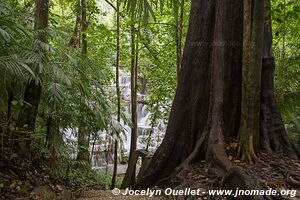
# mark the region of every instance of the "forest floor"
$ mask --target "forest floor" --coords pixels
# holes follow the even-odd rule
[[[156,197],[138,196],[129,196],[117,195],[113,195],[111,190],[89,190],[82,192],[82,193],[78,199],[79,200],[107,200],[111,199],[120,200],[153,200],[151,199],[164,200],[168,198],[163,197]]]
[[[227,146],[226,150],[230,160],[237,166],[239,166],[247,174],[258,178],[260,183],[262,184],[263,188],[267,189],[272,188],[278,190],[297,190],[297,197],[291,199],[300,199],[300,160],[296,160],[286,157],[279,156],[275,154],[270,154],[262,153],[258,161],[254,164],[248,164],[234,159],[235,152],[237,145],[236,143],[232,143]]]
[[[106,200],[110,199],[123,200],[153,200],[151,199],[164,200],[172,199],[181,200],[187,199],[192,200],[204,200],[208,199],[219,200],[226,200],[226,197],[215,197],[211,198],[206,194],[201,193],[201,195],[197,196],[158,196],[154,197],[144,196],[139,195],[139,196],[118,195],[114,195],[111,190],[104,190],[90,189],[92,190],[81,191],[78,200]],[[206,191],[215,187],[218,183],[219,179],[213,176],[208,175],[207,165],[205,161],[200,162],[196,163],[192,166],[192,169],[188,175],[186,180],[184,184],[182,184],[173,190],[183,190],[186,188],[196,189],[200,189],[200,191]],[[160,188],[152,188],[155,190]],[[120,192],[122,193],[125,191],[123,190]]]
[[[72,188],[65,187],[61,181],[54,180],[50,178],[47,170],[42,166],[35,162],[29,162],[16,155],[8,157],[4,156],[0,157],[0,199],[4,199],[8,200],[13,199],[15,200],[20,199],[50,199],[48,200],[59,199],[68,200],[68,199],[91,200],[105,200],[114,199],[119,200],[165,199],[174,199],[181,200],[186,199],[182,196],[175,198],[172,196],[149,197],[145,196],[134,196],[114,195],[111,190],[105,190],[105,186],[98,185],[93,187],[88,187],[84,189]],[[300,200],[300,161],[273,155],[262,154],[260,158],[261,162],[250,165],[234,159],[234,149],[236,145],[231,144],[227,146],[227,153],[229,158],[235,165],[240,167],[247,175],[255,176],[266,190],[270,188],[280,190],[284,189],[297,190],[296,197],[288,197],[284,200]],[[190,171],[183,180],[175,180],[174,189],[186,189],[184,188],[199,189],[202,191],[207,191],[210,189],[221,189],[221,179],[208,173],[208,167],[206,161],[200,161],[193,164]],[[226,197],[219,196],[209,197],[207,193],[200,196],[187,198],[190,199],[202,199],[225,200]],[[43,198],[47,196],[50,198]]]

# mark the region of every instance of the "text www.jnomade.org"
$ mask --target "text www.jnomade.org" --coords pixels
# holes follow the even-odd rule
[[[196,189],[186,188],[181,190],[169,188],[162,190],[147,189],[145,190],[133,190],[128,188],[124,190],[121,191],[120,189],[116,188],[112,190],[113,195],[134,196],[146,196],[150,197],[166,195],[164,196],[182,196],[180,195],[188,196],[201,196],[205,195],[212,196],[231,196],[235,197],[240,196],[277,196],[281,195],[283,196],[296,197],[297,190],[278,190],[270,188],[271,189],[265,190],[243,190],[238,188],[234,190],[222,190],[224,189],[216,190],[210,190]]]

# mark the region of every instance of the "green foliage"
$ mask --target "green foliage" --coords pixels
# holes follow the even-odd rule
[[[30,66],[32,64],[38,59],[38,57],[33,50],[27,48],[26,44],[31,45],[33,42],[33,38],[22,25],[18,21],[18,17],[21,17],[16,13],[17,19],[12,18],[8,10],[8,6],[5,2],[1,2],[0,6],[1,10],[0,21],[0,78],[1,82],[0,91],[1,97],[0,99],[1,107],[7,107],[6,101],[7,103],[8,96],[6,88],[10,84],[10,80],[16,78],[20,78],[24,80],[29,77],[34,78],[35,74]]]
[[[51,171],[50,173],[52,177],[63,182],[67,185],[70,186],[78,188],[82,188],[100,185],[102,186],[106,186],[110,185],[111,179],[111,177],[107,175],[101,174],[95,171],[90,168],[89,164],[83,161],[69,161],[64,163],[63,163],[59,169]]]
[[[147,80],[147,89],[149,94],[148,98],[148,102],[152,115],[152,125],[155,125],[158,119],[162,119],[167,124],[168,119],[177,84],[176,57],[176,47],[175,36],[176,26],[175,17],[172,8],[164,9],[164,10],[157,18],[160,23],[156,24],[157,23],[150,24],[143,28],[140,41],[142,46],[144,47],[140,55],[141,59],[140,64],[142,76]],[[188,15],[184,15],[183,24],[183,44],[187,29]],[[189,11],[190,3],[185,4],[185,9]]]
[[[299,124],[300,124],[299,116],[300,112],[300,84],[299,80],[300,68],[300,43],[299,36],[300,26],[299,28],[300,21],[299,2],[295,0],[282,1],[272,1],[272,14],[273,36],[273,47],[276,63],[275,79],[276,93],[278,100],[289,135],[295,142],[299,142],[300,134]]]
[[[153,8],[153,5],[151,1],[145,0],[127,0],[129,1],[125,1],[125,4],[127,12],[131,14],[130,15],[131,20],[135,21],[138,20],[142,17],[144,24],[147,24],[149,20],[149,16],[151,16],[155,21],[155,16],[152,6]]]

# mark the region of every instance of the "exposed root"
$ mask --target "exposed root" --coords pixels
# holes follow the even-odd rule
[[[186,178],[188,174],[191,170],[192,169],[191,164],[198,158],[202,147],[207,137],[207,131],[204,131],[201,137],[197,142],[194,149],[190,155],[177,167],[175,173],[172,174],[168,177],[159,181],[158,184],[160,184],[173,178],[177,179],[180,184],[174,188],[180,188],[185,187],[188,183],[187,178]]]
[[[300,187],[300,181],[295,180],[292,176],[288,175],[287,174],[286,182],[291,185],[295,187]]]
[[[249,189],[252,190],[258,190],[263,189],[257,177],[247,175],[240,167],[234,166],[225,174],[225,175],[222,180],[221,186],[224,188],[231,189],[235,189],[237,188],[243,190]],[[238,196],[233,199],[248,200],[264,200],[268,198],[266,198],[262,196]]]
[[[295,168],[300,168],[300,164],[292,166],[294,165],[290,162],[296,162],[294,161],[289,161],[287,158],[286,162],[283,162],[280,157],[275,157],[277,156],[273,155],[273,161],[268,159],[270,163],[270,168],[271,166],[276,169],[277,169],[278,172],[281,173],[285,180],[288,184],[294,187],[300,187],[300,172],[299,170],[295,170]]]
[[[259,164],[266,167],[270,167],[270,165],[262,160],[258,155],[254,154],[250,155],[247,156],[249,157],[245,160],[244,160],[245,162],[250,164],[251,165]]]
[[[204,131],[201,137],[197,142],[193,151],[180,165],[180,166],[176,168],[176,171],[180,173],[182,171],[189,171],[190,167],[190,164],[196,160],[199,156],[201,149],[207,137],[207,131]]]

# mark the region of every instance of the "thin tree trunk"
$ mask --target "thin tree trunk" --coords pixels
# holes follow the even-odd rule
[[[119,83],[119,71],[120,53],[120,13],[119,15],[120,7],[120,0],[117,0],[116,11],[117,18],[116,23],[117,28],[116,33],[117,38],[116,39],[116,82],[117,101],[117,121],[120,122],[121,102],[120,90]],[[114,167],[113,174],[112,178],[111,189],[115,188],[116,177],[117,175],[118,156],[118,142],[116,138],[114,146]]]
[[[22,105],[20,110],[16,126],[19,133],[19,144],[20,148],[26,152],[29,150],[31,141],[30,134],[32,132],[35,130],[35,124],[37,116],[39,103],[40,101],[42,87],[40,81],[36,83],[36,80],[30,80],[26,85],[24,96],[24,101],[28,103]],[[35,0],[35,12],[34,29],[38,32],[37,39],[44,43],[48,43],[46,30],[48,27],[49,4],[49,0]],[[38,75],[41,76],[41,74]]]
[[[48,143],[47,144],[47,148],[49,149],[50,155],[50,165],[53,169],[54,168],[58,167],[60,154],[61,153],[60,148],[62,148],[63,144],[64,144],[62,136],[59,130],[59,124],[58,120],[50,116],[47,121],[47,139]]]
[[[81,161],[85,161],[89,163],[89,139],[87,131],[85,127],[86,126],[79,126],[78,131],[78,152],[76,160]]]
[[[80,52],[84,55],[88,54],[87,53],[87,46],[86,33],[85,33],[87,29],[88,26],[86,9],[87,5],[86,0],[81,0],[81,19],[82,17],[81,21],[82,41],[82,52]]]
[[[135,36],[136,35],[136,31],[133,24],[131,26],[131,108],[132,120],[133,126],[131,130],[131,142],[130,149],[129,162],[127,163],[132,163],[133,155],[134,151],[136,150],[137,144],[137,110],[136,112],[137,106],[137,50],[136,48],[138,47],[136,43],[137,43]],[[136,169],[135,171],[136,166],[131,166],[130,168],[129,165],[126,171],[125,176],[122,183],[121,188],[125,189],[127,185],[133,186],[135,183],[135,179],[136,175],[135,174]],[[131,167],[135,168],[134,169],[131,177],[130,178],[129,170]]]
[[[85,122],[83,121],[85,120],[81,121],[79,125],[78,138],[78,153],[77,160],[81,160],[85,161],[89,163],[89,135]],[[81,51],[82,59],[83,61],[87,55],[87,44],[86,35],[85,31],[87,30],[87,25],[86,6],[86,0],[81,0],[81,15],[82,19],[81,23],[82,37],[82,46]],[[83,73],[85,72],[85,68],[84,63],[82,60],[81,66],[82,70],[82,74]],[[81,80],[83,81],[84,79],[82,76]]]
[[[45,43],[48,43],[48,36],[46,30],[48,27],[49,9],[49,0],[36,0],[35,3],[35,18],[34,29],[38,31],[39,31],[38,34],[37,38],[41,41]]]
[[[137,145],[137,128],[138,130],[137,123],[137,90],[136,92],[137,86],[137,75],[136,57],[136,53],[137,49],[136,48],[136,44],[137,42],[135,37],[136,33],[134,26],[134,24],[131,29],[132,41],[132,52],[131,57],[132,55],[131,66],[131,83],[132,109],[131,108],[132,114],[132,120],[133,126],[131,130],[131,137],[130,154],[129,161],[132,157],[133,153],[136,149]],[[131,183],[132,185],[135,181],[135,169],[134,172],[131,178]]]
[[[136,148],[137,142],[137,115],[136,108],[137,110],[136,97],[136,76],[135,78],[136,72],[135,73],[136,64],[136,60],[135,62],[136,56],[135,58],[136,51],[136,47],[135,42],[136,44],[135,34],[135,30],[134,25],[132,25],[131,30],[131,108],[132,120],[133,126],[131,130],[131,137],[130,156],[131,156],[133,152]]]
[[[117,172],[118,158],[118,142],[119,141],[115,140],[114,145],[114,165],[113,174],[112,178],[111,189],[115,188],[115,185],[117,176]]]
[[[69,44],[67,44],[71,47],[76,48],[80,47],[80,43],[81,21],[82,12],[81,9],[81,0],[77,0],[76,17],[75,25],[74,27],[73,34],[69,41]]]
[[[111,138],[109,138],[108,137],[108,134],[106,130],[106,140],[107,142],[107,137],[108,139],[108,145],[106,146],[106,150],[105,155],[106,153],[105,157],[106,155],[106,168],[105,173],[107,176],[108,172],[109,159],[108,158],[110,150],[109,152],[109,150],[111,143]]]

